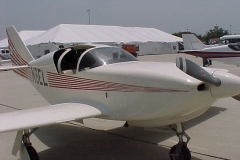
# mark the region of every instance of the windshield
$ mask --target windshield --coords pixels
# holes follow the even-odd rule
[[[97,56],[97,58],[105,64],[117,63],[121,62],[132,61],[137,61],[137,60],[133,55],[126,51],[120,48],[114,47],[106,47],[102,48],[98,48],[91,51]]]
[[[225,40],[221,40],[220,39],[219,44],[223,45],[226,44]]]
[[[114,63],[117,63],[131,61],[138,61],[133,55],[126,51],[120,48],[116,47],[103,47],[101,48],[96,48],[92,49],[84,55],[83,56],[80,61],[79,67],[79,71],[100,66]]]
[[[232,43],[234,44],[229,44],[228,47],[236,51],[240,51],[240,43]]]

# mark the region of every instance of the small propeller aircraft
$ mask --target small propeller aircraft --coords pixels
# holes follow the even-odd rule
[[[182,32],[182,36],[184,45],[184,50],[178,52],[204,58],[203,59],[203,66],[207,65],[211,65],[211,63],[208,63],[207,60],[208,59],[210,60],[223,62],[229,64],[233,64],[239,66],[240,64],[240,43],[233,43],[225,45],[205,45],[192,33],[188,31],[184,32]]]
[[[37,91],[52,105],[0,114],[0,132],[18,131],[13,148],[13,154],[16,155],[20,150],[20,159],[39,160],[38,154],[31,144],[30,135],[39,127],[48,125],[93,117],[104,119],[125,121],[129,125],[144,127],[153,127],[170,126],[175,132],[179,139],[179,143],[172,147],[170,151],[170,159],[185,160],[191,160],[191,153],[187,147],[190,137],[186,134],[183,126],[183,122],[196,117],[202,114],[217,100],[224,97],[234,96],[240,93],[240,77],[230,74],[227,70],[217,69],[203,68],[188,60],[178,57],[176,63],[144,62],[138,61],[134,56],[118,47],[99,45],[83,45],[61,49],[43,56],[35,60],[30,53],[18,35],[14,27],[9,27],[6,29],[8,37],[10,53],[13,66],[9,67],[3,65],[0,70],[11,70],[30,81]]]

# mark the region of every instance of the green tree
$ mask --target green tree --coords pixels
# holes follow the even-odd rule
[[[172,33],[172,35],[182,38],[182,33],[180,32],[176,33]]]
[[[210,29],[210,30],[206,32],[206,34],[202,36],[202,41],[208,42],[210,39],[215,38],[219,38],[225,35],[229,34],[228,30],[225,30],[221,28],[217,29]]]

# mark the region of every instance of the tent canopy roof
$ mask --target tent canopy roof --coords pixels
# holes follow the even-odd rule
[[[118,43],[143,42],[141,43],[148,42],[165,42],[169,43],[174,42],[182,42],[182,38],[177,37],[162,31],[158,30],[154,28],[130,27],[111,26],[97,25],[88,25],[66,24],[61,24],[46,31],[32,31],[26,30],[18,32],[20,36],[26,45],[32,45],[36,44],[53,42],[58,43],[90,43],[109,42]],[[0,41],[0,47],[7,47],[8,43],[7,38]]]
[[[111,26],[97,25],[87,25],[67,24],[61,24],[50,29],[45,32],[40,34],[25,41],[26,45],[31,45],[35,44],[52,42],[59,43],[85,43],[108,42],[114,42],[118,43],[123,42],[127,43],[132,42],[146,42],[150,41],[155,42],[178,42],[182,41],[182,38],[177,37],[159,30],[152,28],[130,27]]]
[[[46,32],[44,31],[34,31],[24,30],[17,33],[19,34],[19,35],[23,41],[24,41],[31,38],[36,36],[37,35]],[[0,43],[0,47],[7,47],[8,45],[8,41],[6,37],[5,39],[1,40]]]

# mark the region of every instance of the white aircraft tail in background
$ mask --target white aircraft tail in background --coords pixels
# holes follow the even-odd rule
[[[210,47],[209,45],[206,45],[202,43],[203,42],[199,40],[194,34],[189,31],[184,31],[186,32],[182,32],[182,36],[184,45],[184,50],[199,50]]]
[[[236,43],[225,45],[204,45],[193,33],[189,32],[182,32],[182,36],[184,45],[184,50],[180,51],[179,52],[179,53],[183,53],[203,58],[203,66],[210,65],[212,64],[211,60],[215,61],[218,61],[223,62],[229,64],[233,64],[239,66],[240,64],[240,43]]]

